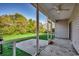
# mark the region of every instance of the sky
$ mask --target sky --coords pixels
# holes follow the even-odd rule
[[[0,15],[3,15],[8,14],[8,15],[12,14],[19,13],[23,15],[28,19],[32,19],[35,20],[36,18],[36,8],[31,5],[32,4],[26,3],[0,3]],[[40,18],[39,16],[40,22],[42,22],[44,24],[46,20],[46,16],[44,14],[40,13]]]

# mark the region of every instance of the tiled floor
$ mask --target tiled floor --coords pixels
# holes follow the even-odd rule
[[[77,54],[74,49],[73,50],[72,44],[70,40],[60,39],[54,39],[56,40],[52,40],[56,43],[52,45],[48,45],[45,49],[40,52],[40,56],[72,56],[77,55]]]
[[[41,49],[44,49],[40,52],[39,56],[72,56],[77,55],[77,54],[73,48],[72,46],[72,42],[70,40],[62,39],[54,39],[53,42],[54,40],[54,44],[52,45],[47,45],[48,42],[44,40],[39,40],[39,42]],[[32,55],[34,55],[36,51],[36,40],[35,39],[31,39],[29,40],[23,41],[16,44],[16,47]]]

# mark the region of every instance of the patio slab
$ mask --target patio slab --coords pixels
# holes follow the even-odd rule
[[[40,52],[40,56],[73,56],[78,55],[74,49],[73,48],[71,40],[61,39],[55,39],[53,40],[55,44],[51,45],[48,45],[45,49]]]
[[[16,43],[16,47],[32,55],[34,55],[36,51],[36,39],[31,39],[27,40]],[[47,40],[39,40],[40,50],[41,52],[42,48],[43,50],[46,45],[47,47],[48,41]]]
[[[40,49],[40,53],[39,56],[73,56],[78,55],[74,49],[73,48],[71,40],[59,39],[55,39],[53,40],[55,44],[51,45],[48,45],[48,41],[44,40],[39,40]],[[29,39],[31,40],[26,40],[18,43],[17,42],[16,47],[32,55],[34,55],[36,51],[36,39]]]

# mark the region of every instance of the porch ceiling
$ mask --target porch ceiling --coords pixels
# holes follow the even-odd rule
[[[39,3],[39,7],[40,11],[46,15],[48,17],[50,18],[48,19],[55,20],[60,20],[69,19],[71,15],[74,8],[75,4],[71,3],[62,3],[64,4],[60,3]],[[67,9],[69,10],[64,10]],[[60,6],[61,4],[61,8]],[[62,10],[61,11],[61,9],[62,9]]]

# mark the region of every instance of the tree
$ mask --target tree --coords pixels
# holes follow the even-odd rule
[[[20,34],[26,33],[27,31],[27,27],[26,29],[27,25],[27,19],[23,16],[21,14],[17,14],[17,12],[15,15],[16,19],[15,17],[16,21],[15,19],[16,27],[16,31],[19,31]]]
[[[28,32],[33,32],[31,33],[35,32],[35,26],[34,28],[35,24],[35,21],[31,19],[29,19],[28,22],[27,28]]]
[[[10,34],[8,35],[14,34],[18,34],[31,33],[35,33],[36,31],[36,21],[32,19],[28,19],[27,21],[27,17],[26,19],[22,14],[17,13],[13,15],[4,15],[0,16],[0,29],[2,30],[3,34]],[[43,24],[41,22],[40,24],[39,27],[40,25],[39,31],[41,32],[45,32],[45,29]]]
[[[14,29],[13,24],[13,22],[10,17],[11,16],[6,15],[1,17],[0,18],[0,27],[2,30],[4,34],[9,34],[13,32],[14,31],[13,27]]]

